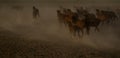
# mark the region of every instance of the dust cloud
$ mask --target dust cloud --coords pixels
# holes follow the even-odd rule
[[[78,39],[77,37],[73,37],[69,32],[67,28],[68,27],[62,26],[60,25],[57,19],[56,11],[59,7],[62,4],[57,4],[57,2],[54,6],[54,4],[45,4],[23,3],[6,3],[2,3],[0,7],[0,24],[1,30],[4,29],[14,33],[17,34],[21,35],[24,39],[30,41],[28,40],[46,41],[51,42],[58,43],[62,45],[71,45],[80,46],[82,43],[82,45],[86,45],[96,49],[111,50],[120,50],[120,45],[119,47],[120,42],[120,38],[119,33],[120,35],[120,29],[119,25],[120,25],[119,21],[112,25],[102,25],[98,28],[100,28],[100,32],[95,32],[94,29],[91,29],[90,35],[84,35],[84,37],[79,40]],[[34,19],[33,20],[32,13],[32,6],[34,5],[39,9],[40,13],[40,18]],[[74,6],[70,7],[72,5],[64,5],[66,4],[62,5],[69,8],[71,8]],[[19,8],[14,8],[17,6],[19,6]],[[95,6],[91,6],[91,8],[93,7],[94,10],[94,7]],[[88,7],[90,8],[90,6]]]

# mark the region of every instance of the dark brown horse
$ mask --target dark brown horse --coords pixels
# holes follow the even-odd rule
[[[90,13],[86,15],[85,16],[85,22],[87,34],[89,34],[89,31],[91,27],[94,27],[95,29],[95,31],[99,31],[98,25],[99,26],[101,22],[94,14]]]
[[[81,19],[79,19],[79,15],[76,13],[74,13],[72,17],[72,24],[71,22],[73,29],[75,37],[76,35],[80,37],[83,36],[84,32],[85,24],[85,20]],[[80,33],[81,33],[81,34],[80,35]]]
[[[84,11],[83,9],[81,13],[81,10],[77,10],[77,12],[80,17],[81,18],[82,18],[83,21],[84,19],[85,24],[84,28],[86,29],[87,34],[91,33],[90,32],[90,28],[93,27],[94,27],[96,31],[99,31],[98,25],[99,26],[101,21],[97,18],[95,14],[89,13],[89,10],[88,12],[85,8]],[[80,20],[81,20],[81,19],[80,19]]]
[[[40,16],[39,11],[34,5],[33,7],[33,18],[36,18]]]
[[[98,18],[102,21],[104,22],[111,23],[115,21],[117,18],[118,20],[118,18],[115,12],[111,11],[108,11],[96,9],[96,13],[97,17]]]

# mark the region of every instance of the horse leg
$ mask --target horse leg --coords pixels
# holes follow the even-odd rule
[[[64,22],[65,28],[67,26],[67,22],[65,20]]]
[[[70,33],[74,35],[75,37],[76,35],[76,31],[74,27],[70,24],[69,23],[69,27],[68,25]]]
[[[36,16],[37,15],[33,14],[33,18],[36,18]]]
[[[37,17],[40,17],[39,11],[37,15],[39,16]]]
[[[113,16],[112,23],[114,24],[118,19],[118,17],[117,16]]]
[[[58,21],[60,26],[62,26],[63,22],[61,18],[59,17],[58,16]]]
[[[95,26],[95,31],[99,31],[98,32],[100,31],[98,27],[99,26]]]
[[[84,33],[83,29],[81,29],[81,37],[83,37]]]
[[[80,29],[78,28],[76,28],[78,37],[80,38],[81,37],[80,33]]]
[[[88,36],[90,32],[88,31],[90,31],[90,27],[88,26],[87,25],[86,30]]]
[[[76,35],[76,30],[74,29],[73,28],[72,32],[75,37]]]
[[[81,38],[80,31],[81,31],[80,28],[76,27],[76,28],[75,31],[76,29],[75,35],[76,33],[77,37]]]
[[[79,32],[79,31],[77,26],[74,26],[74,36],[76,36]]]

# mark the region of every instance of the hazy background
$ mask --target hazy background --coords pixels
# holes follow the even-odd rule
[[[100,49],[115,49],[120,50],[120,45],[119,47],[120,41],[120,23],[120,19],[116,24],[110,25],[102,25],[98,28],[100,28],[100,32],[94,32],[94,31],[92,28],[91,33],[88,37],[88,35],[84,35],[84,36],[81,40],[77,40],[77,38],[72,36],[69,32],[67,28],[63,26],[60,26],[57,19],[56,11],[61,5],[68,8],[72,8],[74,6],[81,6],[81,5],[86,7],[86,8],[94,10],[96,8],[105,8],[109,9],[109,8],[113,9],[118,8],[120,7],[119,2],[120,4],[120,0],[86,0],[0,0],[0,27],[16,33],[21,35],[27,39],[32,40],[43,40],[52,42],[56,42],[62,44],[76,44],[74,45],[84,44]],[[38,19],[33,19],[32,14],[32,6],[34,5],[39,9],[40,13],[40,18]],[[14,8],[17,6],[20,8],[18,9]]]

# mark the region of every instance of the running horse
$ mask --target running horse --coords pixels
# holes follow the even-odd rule
[[[90,14],[86,14],[85,17],[85,22],[87,34],[89,34],[89,31],[91,27],[94,27],[95,29],[95,31],[99,31],[98,25],[99,26],[101,22],[100,19],[95,16],[95,14],[89,13]]]
[[[34,5],[33,7],[33,18],[36,18],[40,16],[39,11]]]
[[[77,9],[76,10],[80,18],[81,21],[81,19],[85,21],[83,21],[84,23],[84,27],[86,30],[86,32],[89,36],[90,30],[90,28],[93,27],[95,28],[95,31],[99,31],[98,25],[99,27],[101,20],[100,22],[99,18],[97,18],[95,14],[91,13],[88,13],[90,12],[86,9],[79,9],[81,10]]]
[[[57,18],[60,24],[66,24],[65,19],[64,21],[65,16],[64,12],[63,14],[61,10],[57,10],[57,17],[59,18]]]
[[[82,37],[84,33],[85,23],[85,22],[84,18],[79,18],[79,15],[77,13],[73,13],[72,20],[72,22],[68,24],[71,24],[69,26],[70,30],[70,32],[71,30],[75,37],[76,36]],[[81,33],[81,34],[80,35],[80,33]]]
[[[111,11],[108,11],[96,9],[96,15],[98,19],[99,17],[100,21],[110,23],[114,22],[117,18],[118,20],[118,18],[115,12]]]

